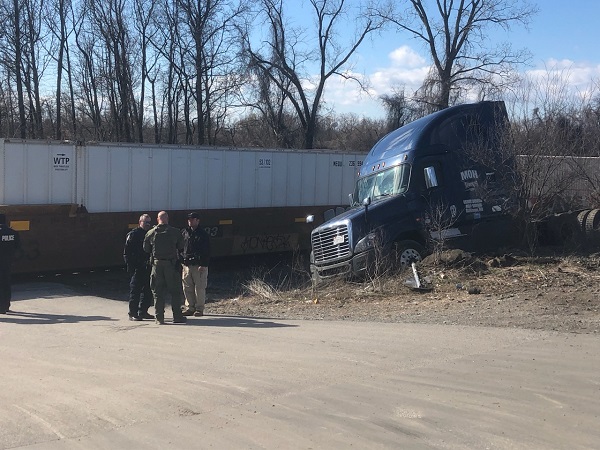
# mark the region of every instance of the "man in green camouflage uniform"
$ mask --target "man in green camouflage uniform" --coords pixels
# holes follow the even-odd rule
[[[182,296],[181,276],[178,269],[178,252],[183,249],[183,237],[180,230],[167,224],[169,220],[167,212],[161,211],[158,215],[158,224],[148,231],[144,239],[143,247],[146,252],[151,254],[152,266],[150,282],[155,304],[155,316],[157,324],[164,324],[164,313],[167,294],[171,295],[171,306],[173,314],[173,323],[186,323],[186,319],[181,312]]]

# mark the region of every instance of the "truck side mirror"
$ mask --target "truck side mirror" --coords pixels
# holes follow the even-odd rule
[[[371,203],[371,197],[369,196],[362,201],[362,205],[364,206],[365,212],[364,216],[365,220],[365,223],[368,223],[368,208]]]
[[[353,195],[351,192],[349,195],[348,193],[349,203],[351,207],[354,206],[354,200]]]
[[[430,189],[439,186],[436,173],[434,166],[429,166],[424,169],[425,184],[426,184],[427,189]]]

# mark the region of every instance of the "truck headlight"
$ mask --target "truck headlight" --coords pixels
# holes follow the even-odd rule
[[[361,239],[357,244],[355,248],[355,253],[359,253],[372,249],[376,246],[377,240],[377,235],[375,234],[368,234],[368,235]]]

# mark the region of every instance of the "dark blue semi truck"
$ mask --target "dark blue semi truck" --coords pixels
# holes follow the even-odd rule
[[[508,164],[500,160],[503,131],[509,124],[504,102],[485,101],[451,107],[412,122],[388,134],[377,143],[367,155],[361,168],[349,209],[313,230],[311,237],[311,270],[314,281],[341,275],[363,275],[380,264],[409,264],[413,261],[418,261],[438,242],[452,243],[465,248],[497,247],[504,238],[515,235],[508,209],[510,204],[510,193],[502,190],[494,157],[498,155],[498,164]]]

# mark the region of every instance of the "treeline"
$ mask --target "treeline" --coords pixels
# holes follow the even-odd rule
[[[299,148],[334,148],[366,151],[389,130],[451,104],[480,99],[507,99],[514,91],[514,69],[527,60],[524,53],[485,40],[486,32],[495,26],[526,24],[535,11],[526,1],[517,0],[508,6],[491,0],[431,8],[428,2],[417,0],[406,3],[383,0],[302,0],[302,18],[291,16],[288,2],[279,0],[0,0],[0,137],[15,138]],[[379,30],[392,28],[421,39],[432,52],[433,69],[416,92],[405,93],[402,85],[380,98],[387,113],[386,119],[361,118],[358,114],[338,115],[323,101],[329,80],[339,76],[368,90],[368,82],[351,71],[352,57],[368,37],[377,40]],[[536,136],[551,139],[545,128],[552,123],[554,132],[579,154],[598,155],[598,99],[591,94],[583,104],[567,108],[534,99],[515,116],[516,129],[522,129],[525,142]],[[429,33],[437,28],[445,33]]]
[[[287,31],[291,37],[297,32],[283,18],[283,2],[258,0],[1,0],[0,8],[0,133],[3,137],[223,145],[241,145],[298,147],[315,145],[314,135],[319,134],[318,145],[329,145],[330,133],[322,129],[327,121],[313,90],[303,91],[304,79],[299,74],[305,70],[298,65],[285,69],[300,82],[296,88],[285,82],[279,86],[271,80],[277,70],[264,67],[261,57],[273,62],[273,49],[278,45],[281,52],[293,52],[299,43],[290,43],[276,34]],[[330,122],[339,124],[338,132],[359,147],[364,140],[366,149],[381,133],[381,122],[347,116]],[[298,91],[315,106],[310,118],[299,115],[294,106]],[[333,9],[318,16],[321,23],[339,27],[342,22]],[[310,1],[316,7],[348,9],[344,0]],[[265,26],[263,35],[256,32],[257,26],[270,19],[273,27]],[[307,36],[300,42],[307,48],[314,40]],[[306,128],[312,129],[313,139],[306,143]],[[369,24],[360,39],[373,28]],[[327,64],[335,58],[323,55]],[[280,62],[289,57],[280,54]],[[357,49],[351,46],[349,55]]]

